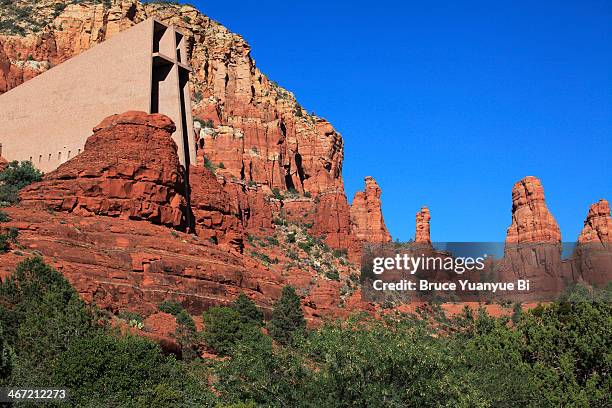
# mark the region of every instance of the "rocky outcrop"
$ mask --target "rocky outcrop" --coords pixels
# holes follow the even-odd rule
[[[211,171],[202,166],[191,166],[189,171],[190,191],[190,202],[195,224],[196,234],[200,237],[222,245],[228,245],[238,251],[243,249],[243,229],[238,209],[231,197],[225,190]]]
[[[604,199],[602,199],[591,205],[585,221],[583,229],[578,239],[578,242],[583,243],[591,243],[593,242],[608,243],[612,242],[612,220],[610,216],[610,209],[608,201]]]
[[[80,216],[103,215],[130,219],[145,220],[174,227],[185,226],[183,176],[180,171],[176,145],[171,137],[176,127],[168,117],[158,114],[149,115],[143,112],[127,112],[106,119],[97,126],[85,144],[84,151],[52,172],[44,176],[43,181],[25,188],[20,195],[23,205],[27,207],[38,206],[53,210],[70,212]]]
[[[368,242],[378,243],[379,242],[387,242],[391,241],[391,237],[385,225],[382,213],[381,202],[380,198],[381,194],[381,190],[373,177],[365,177],[365,190],[357,192],[354,197],[350,212],[350,217],[352,225],[352,233],[359,239]]]
[[[422,207],[419,212],[416,213],[416,220],[415,243],[431,243],[430,232],[430,221],[431,217],[428,207]]]
[[[351,224],[350,215],[351,209],[343,192],[331,191],[318,196],[319,202],[317,206],[314,221],[314,225],[311,231],[318,236],[324,236],[327,244],[335,248],[350,248],[355,237],[351,230]]]
[[[544,192],[541,182],[538,178],[531,176],[527,176],[514,185],[512,191],[512,222],[507,231],[506,243],[513,243],[556,242],[561,242],[561,235],[560,230],[554,218],[547,208],[545,201]]]
[[[4,170],[8,165],[8,161],[1,156],[0,157],[0,171]]]
[[[543,187],[539,178],[528,176],[514,184],[512,191],[512,222],[507,231],[504,257],[499,263],[499,281],[512,281],[518,279],[528,279],[531,284],[531,292],[529,296],[535,296],[540,299],[547,299],[551,300],[564,289],[564,280],[570,272],[567,266],[563,264],[562,259],[561,235],[558,225],[546,206]]]

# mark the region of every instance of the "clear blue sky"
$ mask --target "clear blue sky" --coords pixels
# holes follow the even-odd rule
[[[414,215],[421,205],[428,205],[432,213],[432,238],[436,241],[503,241],[510,218],[512,184],[524,176],[532,174],[542,179],[549,208],[559,223],[564,241],[576,240],[590,204],[601,198],[612,199],[612,1],[546,1],[319,1],[256,0],[229,3],[224,0],[190,1],[204,13],[243,36],[251,45],[258,67],[272,79],[295,93],[304,108],[326,118],[342,133],[345,141],[344,179],[350,202],[356,190],[363,188],[363,176],[374,175],[383,190],[383,212],[392,237],[406,240],[414,236]]]

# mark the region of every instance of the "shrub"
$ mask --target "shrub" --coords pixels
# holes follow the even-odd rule
[[[4,212],[0,210],[0,222],[8,222],[10,221],[10,217]]]
[[[334,269],[330,269],[332,270],[328,270],[325,274],[326,277],[331,280],[338,281],[340,280],[340,276],[338,271]]]
[[[179,326],[183,326],[184,327],[190,331],[195,332],[196,330],[196,326],[194,321],[190,314],[185,310],[183,308],[176,316],[176,321]]]
[[[268,264],[276,264],[279,262],[278,258],[271,259],[268,255],[261,252],[256,251],[252,251],[251,254],[254,257],[259,259]]]
[[[134,321],[140,323],[144,322],[143,321],[143,317],[139,314],[134,312],[124,311],[120,311],[118,315],[119,318],[124,320],[128,322],[132,326],[131,322]]]
[[[310,241],[303,241],[298,243],[298,247],[307,253],[311,253],[310,252],[314,244]]]
[[[272,189],[272,194],[273,198],[280,200],[283,200],[284,198],[285,197],[281,194],[279,189],[275,187],[275,188]]]
[[[225,166],[223,162],[220,162],[218,166],[219,169],[225,169]]]
[[[0,234],[0,253],[4,253],[8,252],[11,247],[11,242],[15,243],[15,239],[11,239],[11,235],[9,234]]]
[[[293,344],[298,336],[302,335],[306,327],[306,324],[299,297],[292,286],[284,286],[280,299],[276,303],[274,307],[271,319],[268,326],[268,330],[271,336],[279,343],[284,345]]]
[[[205,156],[204,157],[204,166],[209,170],[214,173],[216,172],[216,168],[212,162]]]
[[[267,236],[269,237],[266,237],[266,241],[271,245],[278,246],[280,244],[277,238],[271,236]]]
[[[4,381],[2,381],[10,376],[14,366],[16,357],[13,349],[4,336],[3,331],[2,325],[0,322],[0,385],[3,385]]]
[[[277,217],[273,219],[273,223],[278,226],[285,225],[287,224],[287,221],[284,219],[280,217]]]
[[[182,401],[206,396],[207,392],[196,384],[174,358],[163,355],[159,346],[146,339],[137,336],[117,337],[102,334],[95,336],[76,340],[60,357],[59,362],[54,374],[54,383],[60,384],[71,389],[71,402],[77,406],[124,406],[128,403],[132,406],[177,406]]]
[[[14,274],[0,283],[0,320],[4,333],[3,337],[11,344],[18,357],[18,364],[13,374],[13,381],[20,384],[49,383],[50,364],[76,339],[87,336],[95,331],[94,324],[94,315],[80,298],[75,290],[61,274],[44,263],[41,258],[29,258],[17,265]]]
[[[0,235],[0,253],[7,252],[10,248],[10,243],[17,243],[18,231],[16,228],[10,228],[7,233],[1,234]]]
[[[296,116],[299,117],[303,117],[302,108],[296,101],[294,111]]]
[[[169,300],[163,302],[158,305],[158,309],[163,312],[171,314],[176,317],[180,312],[184,310],[183,306],[178,302]]]

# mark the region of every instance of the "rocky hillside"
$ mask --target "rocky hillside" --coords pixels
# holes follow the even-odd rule
[[[5,92],[121,31],[153,16],[180,29],[188,38],[188,51],[193,69],[191,78],[193,114],[201,126],[198,133],[201,163],[214,170],[241,213],[245,226],[271,227],[272,217],[263,207],[270,197],[282,198],[273,205],[275,213],[298,211],[307,213],[312,233],[324,237],[327,243],[338,248],[356,248],[354,229],[359,231],[357,240],[389,240],[390,236],[382,220],[380,202],[367,204],[379,208],[372,216],[372,226],[360,215],[360,225],[353,225],[342,179],[343,139],[330,123],[305,111],[299,104],[292,93],[280,87],[259,71],[250,55],[250,47],[242,37],[232,33],[191,6],[156,2],[143,4],[136,0],[88,1],[68,1],[46,0],[34,2],[22,0],[1,5],[3,26],[0,30],[0,93]],[[362,213],[368,217],[368,210],[364,208]],[[358,199],[357,208],[363,201]]]
[[[268,311],[284,285],[290,284],[298,290],[303,300],[307,318],[314,319],[325,316],[342,316],[356,308],[362,310],[370,307],[361,302],[357,267],[348,261],[346,251],[334,251],[320,239],[311,235],[303,223],[276,216],[271,227],[245,228],[233,207],[234,202],[208,168],[193,166],[189,180],[192,191],[191,210],[187,209],[176,145],[170,137],[175,127],[166,116],[139,112],[127,112],[108,118],[98,125],[86,143],[84,152],[44,176],[42,181],[31,185],[20,191],[20,206],[3,208],[4,218],[0,224],[0,232],[13,229],[18,232],[17,242],[7,254],[0,253],[0,278],[6,277],[20,260],[33,255],[41,256],[66,276],[84,299],[114,312],[128,309],[146,316],[156,312],[158,303],[170,299],[179,301],[195,315],[213,305],[227,304],[242,291]],[[194,215],[195,231],[185,233],[190,213]],[[143,144],[156,147],[151,149],[138,149]]]
[[[363,242],[390,242],[381,207],[381,189],[373,178],[365,177],[365,187],[349,206],[342,180],[343,139],[330,123],[303,110],[292,94],[272,82],[256,68],[246,41],[190,6],[161,3],[142,4],[136,0],[92,1],[20,1],[0,2],[0,93],[5,92],[125,29],[153,16],[182,30],[187,36],[193,71],[191,78],[194,115],[199,123],[197,163],[190,168],[190,204],[186,199],[175,145],[169,141],[174,125],[161,115],[129,112],[103,120],[88,140],[84,152],[21,192],[22,205],[5,209],[9,219],[0,228],[18,231],[18,241],[0,260],[0,277],[6,276],[21,259],[37,253],[63,272],[84,298],[113,311],[127,309],[150,315],[161,300],[177,299],[193,313],[233,300],[242,291],[268,311],[285,284],[296,286],[310,320],[325,316],[345,316],[352,310],[372,309],[374,305],[361,302],[357,263]],[[560,230],[546,206],[541,181],[529,176],[516,184],[512,192],[512,224],[507,233],[507,243],[560,242]],[[586,242],[609,242],[611,225],[608,203],[601,201],[591,208],[580,240]],[[557,272],[546,271],[544,286],[554,288],[562,279],[595,273],[591,263],[584,263],[579,271],[563,267],[559,253],[545,253]],[[426,207],[417,213],[417,243],[430,244],[430,213]],[[525,275],[513,262],[525,254],[508,255],[508,278]],[[144,143],[158,147],[147,153],[135,147]],[[542,276],[537,255],[531,275]]]

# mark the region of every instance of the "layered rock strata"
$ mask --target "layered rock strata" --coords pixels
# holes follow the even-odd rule
[[[604,242],[608,243],[612,242],[612,219],[610,216],[610,209],[608,201],[603,198],[596,203],[592,204],[589,209],[583,228],[578,239],[580,243]]]
[[[23,206],[41,206],[47,209],[70,212],[80,216],[103,215],[126,219],[147,220],[159,224],[180,228],[185,226],[184,178],[179,163],[176,145],[171,137],[176,127],[169,118],[161,114],[148,115],[143,112],[132,111],[110,117],[101,122],[88,139],[82,152],[52,172],[45,175],[42,182],[26,187],[20,194]]]
[[[558,225],[546,206],[543,188],[541,182],[538,178],[531,176],[527,176],[514,185],[512,191],[512,222],[507,231],[506,243],[561,242],[561,234]]]

